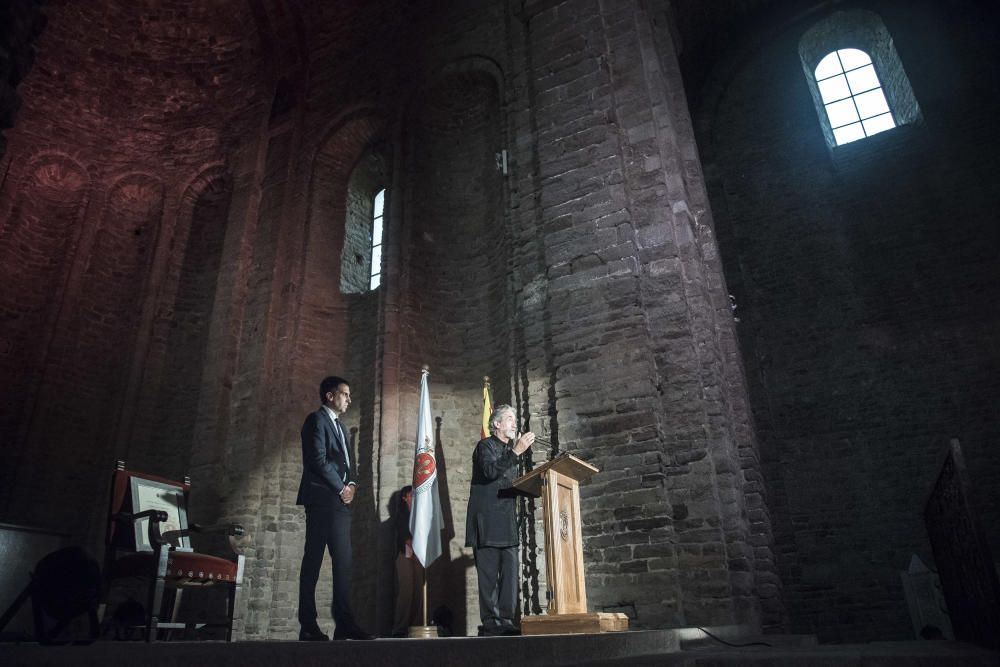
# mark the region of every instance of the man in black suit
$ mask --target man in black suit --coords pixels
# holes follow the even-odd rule
[[[355,474],[356,462],[351,453],[346,429],[339,420],[351,403],[349,384],[341,377],[330,376],[320,383],[321,408],[307,416],[301,431],[303,459],[303,472],[296,503],[305,506],[306,520],[306,536],[300,576],[298,618],[301,626],[299,640],[328,640],[318,625],[315,598],[315,590],[325,550],[329,550],[333,568],[333,591],[332,614],[336,624],[334,639],[370,639],[374,638],[356,625],[350,607],[352,554],[351,537],[351,506],[356,490]]]
[[[494,409],[489,419],[490,437],[482,440],[476,445],[473,456],[473,469],[466,529],[466,546],[473,547],[478,579],[479,600],[482,625],[479,632],[481,636],[516,635],[520,632],[514,621],[517,599],[518,571],[518,537],[515,496],[511,488],[516,475],[518,458],[531,447],[535,437],[530,431],[516,438],[516,422],[513,407],[502,405]]]

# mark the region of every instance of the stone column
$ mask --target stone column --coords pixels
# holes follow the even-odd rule
[[[653,15],[641,0],[574,0],[562,3],[539,0],[525,5],[529,116],[521,130],[534,134],[535,205],[547,281],[544,297],[553,413],[557,416],[561,448],[588,459],[603,471],[582,490],[589,597],[594,610],[625,608],[639,627],[738,623],[758,626],[757,579],[770,561],[770,529],[759,491],[750,495],[745,479],[755,478],[757,463],[741,367],[680,75],[666,14]],[[756,555],[749,542],[758,533],[765,551]]]

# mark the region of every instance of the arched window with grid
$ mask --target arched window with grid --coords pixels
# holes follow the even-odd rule
[[[840,49],[829,54],[821,60],[814,72],[816,82],[838,146],[867,137],[892,128],[896,125],[877,73],[869,55],[858,49]]]
[[[833,12],[806,30],[799,42],[799,54],[823,134],[830,149],[861,140],[897,127],[921,122],[921,112],[892,38],[879,16],[867,10],[845,10]]]

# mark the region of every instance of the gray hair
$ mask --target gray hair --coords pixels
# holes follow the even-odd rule
[[[510,405],[504,404],[494,408],[489,419],[489,430],[491,435],[496,433],[496,426],[497,426],[505,413],[509,412],[514,414],[514,410]]]

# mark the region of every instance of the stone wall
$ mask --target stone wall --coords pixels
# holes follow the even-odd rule
[[[474,572],[463,534],[473,444],[479,435],[482,377],[492,377],[494,403],[514,403],[522,426],[553,441],[532,460],[569,450],[603,470],[583,490],[586,559],[591,607],[628,611],[635,627],[736,623],[780,627],[784,612],[771,552],[771,524],[731,313],[667,14],[637,0],[456,1],[400,8],[388,3],[240,4],[211,3],[159,12],[150,0],[118,8],[58,5],[39,45],[40,64],[23,85],[27,111],[11,135],[11,173],[0,194],[0,252],[16,266],[0,305],[12,318],[4,370],[15,417],[6,423],[0,516],[22,522],[63,522],[71,512],[51,498],[60,487],[75,498],[82,540],[98,548],[110,462],[119,456],[168,476],[190,473],[195,482],[192,516],[246,525],[247,580],[237,633],[243,638],[294,638],[304,516],[294,502],[301,469],[299,425],[316,404],[319,379],[333,373],[350,379],[354,400],[347,417],[361,474],[354,514],[356,615],[364,625],[384,633],[391,617],[393,544],[389,509],[395,492],[410,480],[420,366],[429,365],[446,528],[444,558],[430,569],[431,606],[448,605],[460,635],[478,624]],[[385,275],[380,289],[349,294],[339,288],[350,242],[351,176],[365,155],[381,161],[387,177]],[[537,541],[537,513],[524,503],[523,612],[541,613],[545,598],[544,558]],[[321,608],[331,593],[328,564],[317,593]],[[507,151],[508,173],[497,171],[496,154]]]
[[[34,59],[33,42],[45,27],[45,16],[42,11],[42,0],[13,0],[0,6],[0,159],[4,156],[7,141],[1,131],[14,126],[21,101],[16,91],[17,87],[30,69]]]
[[[946,10],[935,3],[855,3],[878,14],[887,27],[923,114],[923,121],[833,149],[827,147],[798,56],[800,36],[826,13],[797,16],[775,13],[761,18],[714,71],[697,101],[699,136],[728,281],[738,303],[739,333],[771,498],[778,562],[794,631],[818,633],[821,640],[850,641],[913,637],[899,576],[915,553],[932,562],[921,512],[947,440],[958,437],[967,453],[975,487],[986,497],[980,512],[996,554],[1000,552],[997,520],[1000,467],[993,452],[1000,430],[995,407],[1000,389],[994,333],[1000,316],[996,264],[1000,243],[995,214],[998,205],[996,89],[987,87],[997,60],[997,14],[982,3],[962,2]]]
[[[400,487],[412,478],[418,372],[422,364],[430,365],[431,403],[436,424],[439,485],[446,528],[444,558],[429,569],[430,611],[443,603],[452,611],[456,625],[463,633],[478,626],[478,607],[470,550],[464,549],[466,510],[470,490],[472,448],[479,437],[482,409],[482,377],[492,376],[496,402],[509,402],[509,372],[507,364],[510,323],[508,314],[506,273],[508,246],[504,222],[503,177],[496,169],[494,155],[501,145],[500,83],[487,72],[446,73],[429,85],[409,116],[405,163],[425,167],[405,169],[403,234],[408,246],[404,256],[404,327],[413,333],[402,345],[400,380],[405,416],[400,435]]]
[[[641,3],[541,2],[527,5],[528,107],[518,136],[532,136],[516,163],[533,166],[521,200],[532,204],[520,224],[532,226],[541,260],[521,274],[524,299],[544,321],[525,357],[545,369],[550,420],[558,413],[558,447],[592,461],[603,470],[583,491],[588,588],[594,609],[627,609],[637,627],[692,624],[761,623],[760,589],[770,583],[772,604],[764,623],[780,623],[781,605],[770,565],[769,528],[728,307],[683,92],[666,17],[649,13]],[[526,317],[526,333],[536,325]]]
[[[161,474],[177,476],[189,466],[186,451],[171,448],[192,427],[190,412],[174,438],[145,439],[154,425],[197,402],[197,359],[173,358],[174,369],[166,371],[167,325],[177,310],[177,325],[205,345],[201,319],[211,307],[208,287],[196,287],[197,277],[179,267],[202,263],[207,271],[216,259],[199,260],[186,244],[189,229],[226,223],[226,194],[202,207],[188,205],[189,187],[211,168],[220,173],[251,124],[261,91],[251,51],[256,41],[252,16],[209,8],[191,10],[192,27],[176,42],[176,25],[152,3],[137,2],[109,13],[90,5],[50,5],[48,27],[36,43],[38,67],[32,69],[18,89],[24,101],[15,129],[9,131],[0,208],[0,233],[5,254],[3,388],[3,458],[0,498],[3,515],[20,522],[68,530],[94,551],[100,551],[109,471],[118,457],[162,464]],[[170,382],[179,382],[176,406],[150,409]],[[244,100],[220,112],[220,100]],[[180,290],[182,302],[169,301]]]

